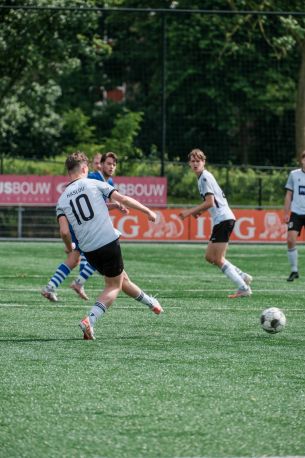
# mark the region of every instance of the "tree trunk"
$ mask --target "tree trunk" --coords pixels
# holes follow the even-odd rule
[[[300,155],[305,149],[305,39],[301,44],[301,61],[299,75],[297,95],[296,105],[295,122],[296,151],[297,159],[299,159]]]

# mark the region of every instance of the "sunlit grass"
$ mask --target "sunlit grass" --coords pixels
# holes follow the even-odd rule
[[[305,455],[304,298],[304,247],[300,248],[301,279],[292,283],[285,282],[289,271],[285,246],[230,246],[228,257],[231,261],[254,276],[253,297],[231,301],[226,295],[235,290],[218,269],[203,262],[203,247],[196,245],[123,244],[126,269],[131,278],[147,292],[157,295],[165,310],[162,316],[155,316],[144,306],[122,294],[96,327],[96,341],[83,341],[78,322],[90,308],[102,287],[102,278],[95,274],[85,286],[91,301],[82,302],[69,287],[71,280],[67,280],[59,290],[59,303],[49,303],[39,293],[64,257],[63,246],[58,243],[0,243],[1,333],[1,453],[3,457],[189,457],[278,456]],[[287,327],[281,334],[269,335],[259,327],[260,310],[271,306],[283,308],[287,318]]]

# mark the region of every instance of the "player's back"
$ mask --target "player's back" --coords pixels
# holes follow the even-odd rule
[[[69,184],[59,199],[57,207],[57,216],[63,214],[66,216],[74,231],[80,247],[84,252],[93,251],[115,240],[119,237],[119,232],[114,229],[104,199],[109,197],[115,189],[107,183],[91,179],[83,178],[75,181]]]

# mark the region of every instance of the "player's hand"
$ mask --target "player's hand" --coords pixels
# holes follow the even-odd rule
[[[64,250],[66,254],[68,254],[72,252],[74,249],[75,251],[76,246],[74,242],[72,242],[70,247],[67,247],[66,244]]]
[[[181,212],[178,216],[182,221],[188,217],[189,215],[189,214],[188,210],[185,210]]]
[[[157,214],[154,212],[150,210],[148,214],[148,220],[152,222],[155,222],[157,218]]]
[[[201,212],[198,212],[193,214],[192,215],[196,220],[201,214]]]
[[[288,224],[290,219],[290,214],[285,214],[284,217],[284,223]]]
[[[121,213],[127,215],[125,214],[129,214],[129,210],[124,205],[120,204],[119,203],[117,208],[120,212]]]

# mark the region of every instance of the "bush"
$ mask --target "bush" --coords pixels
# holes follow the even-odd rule
[[[241,168],[230,166],[215,167],[208,165],[208,170],[213,173],[226,195],[232,207],[241,205],[257,207],[260,202],[262,206],[283,206],[284,188],[290,169],[286,168],[277,170],[271,169],[265,170],[261,169]],[[165,162],[165,175],[168,180],[168,204],[192,204],[200,202],[196,178],[187,165],[176,162]],[[52,161],[45,162],[16,159],[4,159],[4,174],[14,174],[61,175],[65,174],[64,167],[65,155],[55,157]],[[123,160],[118,162],[117,174],[129,176],[160,176],[160,161],[136,160]],[[100,146],[96,144],[92,150],[84,148],[84,151],[89,151],[91,159]]]

